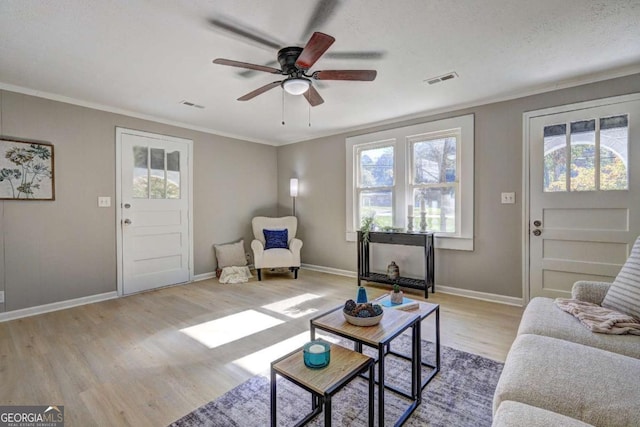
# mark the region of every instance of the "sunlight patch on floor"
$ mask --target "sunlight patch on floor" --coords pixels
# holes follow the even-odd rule
[[[242,312],[182,329],[180,331],[211,349],[228,343],[284,323],[283,321],[271,316],[252,310],[248,310]]]
[[[238,366],[255,375],[262,375],[266,377],[270,375],[269,371],[271,362],[296,349],[301,347],[310,340],[310,333],[307,331],[282,341],[263,349],[233,361],[232,364]],[[338,341],[336,337],[316,334],[318,338],[334,343]]]
[[[300,307],[302,304],[315,299],[321,298],[321,296],[309,293],[308,293],[286,299],[262,306],[262,308],[293,318],[298,318],[318,311],[318,308],[308,307]]]

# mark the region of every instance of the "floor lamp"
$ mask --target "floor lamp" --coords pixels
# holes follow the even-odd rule
[[[290,196],[292,197],[293,201],[293,216],[297,215],[296,214],[295,202],[296,198],[298,195],[298,179],[296,178],[291,178],[290,181]]]

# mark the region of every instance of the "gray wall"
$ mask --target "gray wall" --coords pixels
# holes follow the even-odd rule
[[[278,148],[278,170],[279,210],[282,215],[291,211],[291,200],[288,194],[288,180],[296,175],[300,180],[301,192],[295,204],[300,223],[299,236],[304,242],[302,257],[303,263],[351,271],[356,271],[356,244],[345,241],[345,137],[472,113],[475,117],[475,214],[474,222],[475,248],[473,252],[447,250],[438,250],[436,254],[436,284],[469,290],[515,297],[522,297],[522,224],[522,114],[527,111],[605,97],[640,92],[640,74],[521,98],[388,125],[284,146]],[[516,205],[500,205],[500,192],[516,191]],[[373,269],[384,270],[384,265],[376,265]]]
[[[56,201],[0,201],[0,289],[5,291],[5,311],[13,310],[108,292],[116,291],[115,131],[117,126],[194,140],[194,274],[213,272],[216,266],[212,244],[234,241],[244,237],[246,250],[250,250],[248,240],[252,237],[250,221],[254,215],[275,215],[277,196],[277,151],[275,147],[223,137],[7,91],[0,91],[1,136],[54,143],[55,157]],[[97,196],[112,196],[112,208],[97,208]]]

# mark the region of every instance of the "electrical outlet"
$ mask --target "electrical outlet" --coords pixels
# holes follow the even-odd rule
[[[4,291],[0,291],[0,303],[4,303],[5,297],[5,293]]]
[[[98,207],[104,207],[106,208],[111,206],[111,197],[105,196],[102,196],[98,197]]]
[[[515,204],[515,192],[502,192],[501,195],[501,203],[504,204]]]

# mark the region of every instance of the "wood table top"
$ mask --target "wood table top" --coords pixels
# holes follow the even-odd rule
[[[388,342],[399,333],[406,329],[420,317],[420,310],[406,311],[388,308],[383,308],[384,314],[381,320],[377,325],[371,326],[359,326],[353,325],[347,322],[343,314],[342,306],[334,310],[319,316],[311,320],[312,325],[318,328],[350,337],[361,341],[373,346]]]
[[[304,363],[302,348],[272,365],[272,369],[279,373],[290,377],[303,384],[308,388],[320,394],[324,394],[342,380],[362,370],[373,359],[365,355],[348,349],[336,344],[330,344],[330,362],[325,368],[317,369],[308,368]]]

